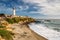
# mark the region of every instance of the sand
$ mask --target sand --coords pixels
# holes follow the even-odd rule
[[[43,37],[40,35],[39,35],[29,28],[29,26],[25,24],[13,24],[12,23],[11,28],[13,28],[12,32],[14,33],[13,40],[47,40],[47,39]]]

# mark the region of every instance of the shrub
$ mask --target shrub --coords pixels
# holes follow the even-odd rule
[[[12,34],[12,32],[5,30],[0,30],[0,33],[1,37],[5,39],[6,40],[13,40],[12,36],[11,32]]]
[[[8,18],[6,18],[6,21],[11,24],[15,23],[14,22],[12,19]]]
[[[19,17],[15,17],[11,19],[15,22],[13,23],[17,23],[21,20],[20,19]]]
[[[5,28],[5,26],[0,26],[0,28]]]

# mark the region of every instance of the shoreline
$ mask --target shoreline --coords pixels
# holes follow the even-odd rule
[[[48,39],[38,34],[32,30],[30,28],[28,24],[32,23],[34,22],[26,22],[21,25],[26,25],[26,26],[31,32],[37,39],[38,40],[48,40]]]
[[[22,25],[21,24],[13,24],[13,26],[16,26],[16,30],[15,30],[16,35],[15,36],[16,38],[14,38],[14,40],[48,40],[42,36],[37,34],[37,33],[34,32],[34,31],[30,29],[30,27],[28,26],[28,24],[22,24]],[[20,29],[19,29],[20,28]],[[18,31],[17,31],[18,30]],[[13,31],[14,32],[14,31]],[[19,36],[20,35],[20,36]],[[16,36],[17,36],[17,37]],[[19,37],[20,37],[20,38]],[[18,39],[19,38],[19,39]]]
[[[38,34],[32,30],[31,30],[29,26],[27,25],[29,27],[29,31],[30,29],[31,31],[35,37],[39,40],[49,40],[44,37]]]

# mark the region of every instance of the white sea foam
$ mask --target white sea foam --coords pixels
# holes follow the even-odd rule
[[[33,23],[29,25],[32,30],[38,34],[48,39],[49,40],[60,40],[60,32],[58,32],[54,30],[50,29],[46,27],[44,26],[46,25],[41,24],[37,24]]]

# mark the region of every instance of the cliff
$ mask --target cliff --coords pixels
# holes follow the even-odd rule
[[[13,40],[47,40],[47,39],[37,34],[33,31],[30,29],[28,25],[24,24],[20,25],[22,24],[14,24],[10,26],[14,29],[12,31],[14,34]]]
[[[2,15],[2,17],[0,17],[0,40],[47,40],[47,39],[37,34],[32,30],[29,28],[28,24],[34,22],[34,19],[29,17],[19,17],[21,16],[16,17],[6,16],[6,17]]]

